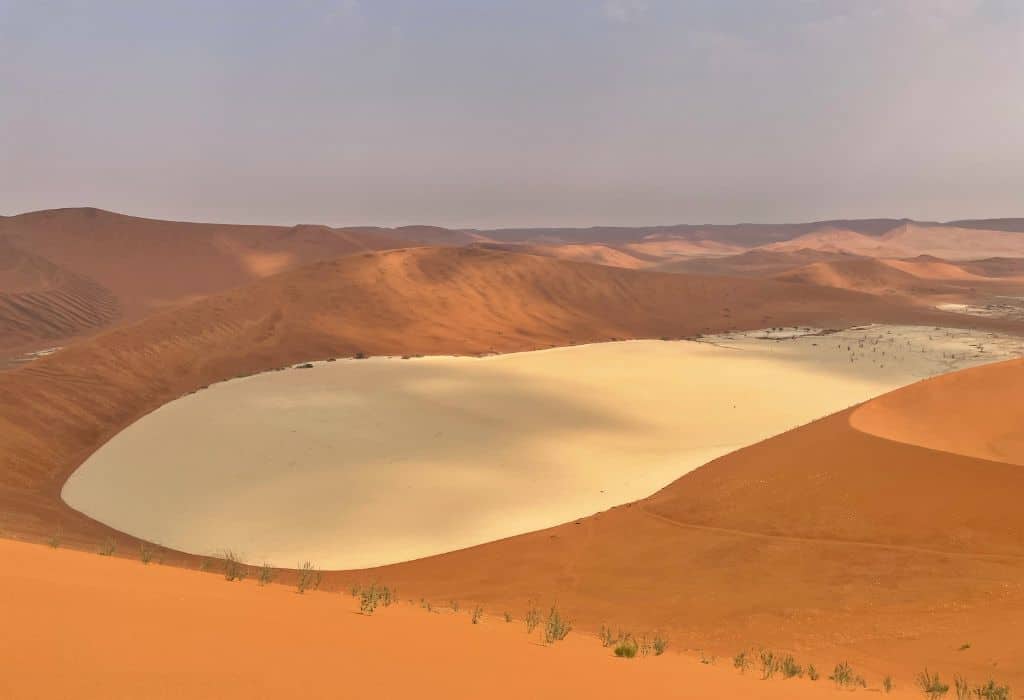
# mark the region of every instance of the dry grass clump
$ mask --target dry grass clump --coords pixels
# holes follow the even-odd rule
[[[155,550],[147,544],[143,543],[140,546],[140,561],[145,565],[151,562],[155,555]]]
[[[941,681],[938,673],[931,673],[926,669],[917,675],[916,680],[918,686],[925,695],[933,700],[945,696],[949,689],[949,685]]]
[[[807,668],[807,672],[808,678],[812,681],[817,681],[821,675],[819,673],[813,664],[809,664]]]
[[[48,538],[48,542],[49,546],[55,549],[59,547],[62,541],[63,537],[63,531],[62,527],[58,527],[54,533]]]
[[[373,584],[367,588],[362,589],[360,593],[360,611],[366,615],[371,615],[379,605],[389,606],[395,601],[395,596],[394,591],[386,586]]]
[[[471,614],[471,620],[472,624],[479,624],[483,614],[483,608],[480,606],[475,606]]]
[[[274,580],[276,573],[271,564],[267,562],[263,562],[258,571],[257,578],[259,586],[264,586],[270,583]]]
[[[762,650],[759,655],[761,670],[761,680],[767,680],[773,677],[775,673],[779,671],[781,666],[781,661],[774,653],[768,650]]]
[[[97,552],[102,556],[112,556],[116,550],[116,543],[114,538],[107,536]]]
[[[556,641],[564,640],[572,628],[571,623],[562,616],[555,606],[552,606],[545,622],[545,630],[544,637],[546,643],[550,644]]]
[[[538,626],[541,620],[541,615],[539,610],[535,606],[531,605],[526,614],[525,621],[527,632],[530,633]]]
[[[504,612],[504,619],[506,623],[511,623],[512,621],[512,617],[510,613],[506,612]]]
[[[746,650],[740,652],[733,657],[733,664],[734,668],[739,669],[741,673],[745,673],[748,669],[752,667],[753,663]]]
[[[238,555],[233,550],[225,550],[222,555],[224,576],[227,581],[240,581],[245,579],[245,566]]]
[[[322,575],[319,569],[310,561],[304,561],[298,569],[296,585],[298,593],[303,593],[307,590],[318,590],[322,579]]]
[[[803,673],[803,667],[796,663],[793,655],[787,655],[780,663],[779,669],[782,673],[783,677],[787,679],[795,677],[802,677]]]
[[[887,675],[883,680],[882,686],[885,693],[889,693],[893,690],[894,686],[893,680],[891,676]]]
[[[655,656],[659,656],[663,654],[667,648],[668,644],[667,639],[658,634],[656,634],[652,642],[652,648]]]
[[[866,682],[864,678],[856,674],[847,662],[843,662],[836,665],[833,672],[829,677],[838,687],[866,687]]]
[[[973,690],[974,695],[981,700],[1010,700],[1011,696],[1010,689],[1008,686],[996,684],[994,680],[990,679],[984,685],[975,687]]]
[[[614,653],[616,657],[625,658],[633,658],[638,654],[639,646],[634,638],[627,634],[617,643],[614,649]]]

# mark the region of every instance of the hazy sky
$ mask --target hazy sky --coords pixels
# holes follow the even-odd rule
[[[926,219],[1024,215],[1024,2],[1016,0],[312,0],[289,2],[0,0],[0,214],[81,204],[164,218],[277,223],[377,224],[432,223],[453,226],[579,225],[811,220],[836,217],[903,216]]]

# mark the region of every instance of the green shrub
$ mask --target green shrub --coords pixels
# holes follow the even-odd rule
[[[297,590],[300,594],[310,589],[315,590],[319,588],[322,578],[321,572],[315,567],[313,563],[307,560],[300,565],[297,574]]]
[[[227,581],[242,581],[245,577],[245,567],[236,553],[231,550],[224,550],[222,557],[224,572],[224,576]]]
[[[937,673],[932,674],[926,669],[918,674],[916,678],[917,684],[924,694],[933,700],[944,696],[949,691],[949,685],[942,682]]]
[[[638,644],[631,636],[627,635],[617,643],[614,649],[614,653],[616,657],[627,658],[634,658],[638,651]]]
[[[552,606],[545,622],[545,632],[544,636],[546,643],[550,644],[556,641],[564,640],[572,628],[571,623],[564,619],[555,606]]]
[[[973,691],[976,697],[982,700],[1009,700],[1011,696],[1009,687],[1004,685],[999,685],[990,679],[985,685],[981,686],[975,687]]]
[[[797,663],[792,655],[788,655],[780,662],[780,669],[784,678],[802,677],[803,673],[803,668]]]
[[[525,622],[528,633],[531,633],[539,625],[541,618],[540,611],[535,606],[531,606],[526,613]]]

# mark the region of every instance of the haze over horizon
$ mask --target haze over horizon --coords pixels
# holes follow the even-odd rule
[[[1024,6],[1011,0],[718,1],[572,0],[562,3],[381,0],[310,0],[288,7],[265,2],[181,2],[172,6],[0,0],[0,205],[1,214],[70,206],[90,206],[157,218],[245,223],[403,224],[426,223],[462,228],[770,222],[883,217],[937,220],[1021,216],[1019,192],[1024,191]]]

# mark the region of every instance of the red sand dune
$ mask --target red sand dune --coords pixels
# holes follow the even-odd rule
[[[133,321],[166,306],[182,303],[258,279],[298,265],[357,252],[406,246],[410,243],[383,230],[349,230],[315,226],[275,227],[170,222],[126,216],[96,209],[60,209],[0,218],[0,265],[8,269],[8,257],[34,260],[36,265],[59,271],[66,281],[50,286],[48,296],[12,300],[9,295],[21,293],[6,276],[0,276],[0,294],[4,294],[8,309],[0,312],[0,322],[17,329],[16,333],[0,333],[0,350],[28,346],[32,349],[106,326],[114,320]],[[58,287],[71,284],[71,290]]]
[[[941,291],[933,283],[929,289],[925,281],[911,274],[873,258],[854,258],[842,260],[817,262],[775,276],[775,279],[794,282],[861,291],[874,294],[904,294],[924,291],[933,292]]]
[[[825,668],[846,657],[863,668],[874,686],[885,672],[907,679],[924,664],[1024,683],[1024,640],[1015,632],[1024,621],[1024,521],[1016,502],[1024,484],[1021,468],[888,440],[852,428],[846,411],[714,461],[647,499],[557,527],[423,560],[368,571],[328,573],[328,586],[376,580],[397,586],[404,597],[482,604],[491,613],[557,602],[586,634],[604,623],[642,633],[662,630],[681,648],[704,649],[723,657],[751,645],[771,645]],[[139,543],[71,510],[58,499],[63,482],[85,457],[127,424],[175,397],[223,379],[307,360],[352,354],[453,353],[518,350],[617,337],[685,336],[707,331],[795,324],[842,325],[871,321],[943,324],[951,315],[850,291],[767,280],[652,273],[471,248],[425,248],[356,255],[294,269],[95,336],[0,377],[0,437],[0,529],[39,541],[61,530],[65,545],[93,549],[109,535],[129,557]],[[167,562],[196,567],[197,558],[168,552]],[[974,323],[993,328],[1018,328],[1011,322],[977,318]],[[200,666],[220,685],[237,677]],[[971,654],[956,650],[970,641]]]

